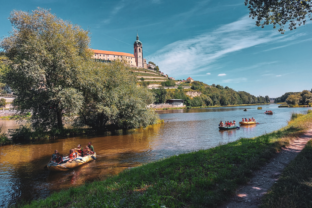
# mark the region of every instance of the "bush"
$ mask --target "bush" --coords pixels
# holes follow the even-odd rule
[[[0,101],[0,107],[5,107],[6,103],[6,100],[3,98],[1,98]]]
[[[163,86],[167,86],[167,87],[171,86],[175,86],[175,81],[173,80],[169,80],[165,82],[162,82],[161,85]]]

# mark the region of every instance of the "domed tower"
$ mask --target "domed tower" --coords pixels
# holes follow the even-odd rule
[[[137,33],[136,40],[134,43],[134,55],[136,63],[136,66],[142,68],[143,68],[144,64],[143,66],[143,47],[142,43],[139,39],[139,37]]]

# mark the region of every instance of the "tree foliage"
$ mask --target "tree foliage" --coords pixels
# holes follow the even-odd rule
[[[262,27],[263,29],[265,25],[272,24],[275,29],[278,24],[279,28],[278,32],[284,33],[284,27],[287,23],[290,30],[296,29],[297,26],[305,25],[307,19],[311,20],[312,6],[312,0],[245,0],[245,4],[250,11],[249,17],[256,18],[256,25]]]
[[[174,90],[169,90],[165,93],[161,93],[166,97],[162,100],[175,99],[183,99],[186,106],[191,106],[195,107],[200,106],[225,105],[247,104],[260,103],[267,103],[271,101],[267,95],[266,97],[260,96],[257,97],[243,91],[237,92],[232,89],[228,87],[224,87],[220,85],[208,85],[198,81],[194,81],[191,85],[191,89],[195,90],[202,93],[199,97],[191,98],[187,96],[185,91],[181,88]],[[160,95],[160,89],[154,91],[156,97]],[[161,90],[164,91],[164,89]]]
[[[1,98],[0,101],[0,107],[5,107],[6,103],[6,100],[3,98]]]
[[[84,98],[83,107],[80,109],[79,114],[78,123],[82,125],[87,125],[97,129],[104,129],[108,123],[118,128],[136,128],[142,126],[146,126],[154,123],[157,119],[155,112],[146,108],[147,105],[154,102],[153,94],[146,87],[138,87],[136,84],[136,78],[126,70],[125,65],[119,62],[115,62],[111,64],[106,64],[95,62],[85,63],[80,72],[79,77],[80,88],[82,89]]]
[[[166,81],[161,83],[162,86],[170,87],[171,86],[175,86],[175,81],[173,80],[168,80]]]
[[[7,56],[11,61],[11,69],[6,77],[6,82],[19,94],[15,101],[20,108],[22,113],[31,109],[33,113],[32,119],[35,127],[46,129],[55,127],[59,128],[63,128],[63,117],[64,113],[77,113],[82,104],[82,95],[77,89],[77,73],[82,62],[90,59],[91,53],[88,47],[89,43],[88,32],[79,27],[62,20],[51,14],[48,10],[38,9],[31,13],[20,11],[13,11],[9,18],[14,28],[12,34],[1,42],[1,46],[5,51]]]
[[[10,93],[10,89],[5,82],[5,78],[7,73],[8,73],[9,69],[9,60],[5,55],[1,54],[0,57],[0,87],[1,91],[0,93],[4,94],[6,93]]]
[[[290,105],[311,105],[312,103],[312,94],[311,92],[307,90],[303,90],[300,94],[300,92],[296,93],[285,93],[282,97],[286,95],[288,95],[286,99],[285,100],[286,103]]]
[[[33,127],[45,130],[55,128],[59,129],[63,128],[64,115],[68,118],[78,115],[77,123],[90,126],[101,130],[108,123],[123,128],[131,128],[148,125],[155,122],[156,117],[155,113],[146,109],[146,105],[153,102],[153,95],[145,88],[137,87],[135,77],[126,70],[124,64],[119,62],[109,63],[94,62],[91,58],[92,52],[89,48],[89,41],[88,32],[75,25],[60,19],[43,9],[39,9],[32,12],[13,11],[9,18],[14,28],[12,34],[1,42],[1,46],[4,50],[7,57],[11,60],[9,72],[5,75],[5,81],[18,95],[14,103],[21,109],[21,113],[31,110]]]
[[[286,98],[287,99],[289,95],[293,94],[297,94],[300,92],[286,92],[286,93],[281,96],[282,97],[277,97],[274,102],[277,103],[286,102]]]

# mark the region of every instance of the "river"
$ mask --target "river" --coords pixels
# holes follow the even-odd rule
[[[264,105],[262,110],[257,110],[258,106],[197,109],[164,111],[159,111],[160,118],[164,119],[165,123],[156,125],[145,129],[139,129],[129,133],[123,133],[112,135],[108,134],[100,137],[76,137],[36,142],[29,144],[23,144],[9,145],[0,147],[0,207],[6,207],[20,201],[29,201],[35,199],[46,197],[55,191],[79,185],[96,180],[102,180],[109,176],[117,174],[125,169],[137,166],[146,163],[175,155],[212,147],[234,141],[242,137],[250,138],[274,131],[286,126],[290,118],[292,112],[304,113],[309,109],[305,108],[278,108],[274,105]],[[70,148],[75,148],[78,144],[85,145],[91,140],[97,154],[97,160],[84,165],[76,169],[66,172],[50,172],[44,169],[52,153],[56,149],[62,154],[67,155]],[[242,117],[252,118],[253,117],[257,119],[258,125],[242,127],[238,130],[224,131],[219,131],[217,127],[220,120],[232,120],[241,121]],[[15,128],[19,126],[14,123],[4,123],[7,121],[1,121],[1,123],[6,129],[10,127]],[[264,110],[272,110],[275,115],[268,115],[264,114]],[[244,112],[244,107],[249,110]]]

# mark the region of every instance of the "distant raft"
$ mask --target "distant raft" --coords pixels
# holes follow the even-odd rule
[[[269,112],[265,112],[265,114],[269,115],[273,115],[273,112],[271,111]]]
[[[252,121],[248,122],[239,122],[240,125],[251,125],[256,124],[256,121]]]
[[[82,157],[78,157],[71,162],[69,162],[58,164],[54,162],[49,162],[47,165],[48,170],[53,171],[67,171],[74,168],[78,167],[84,164],[92,161],[96,159],[96,153]],[[65,161],[69,159],[67,158],[62,159]]]
[[[226,130],[239,129],[239,127],[237,126],[232,126],[230,127],[219,127],[219,130]]]

